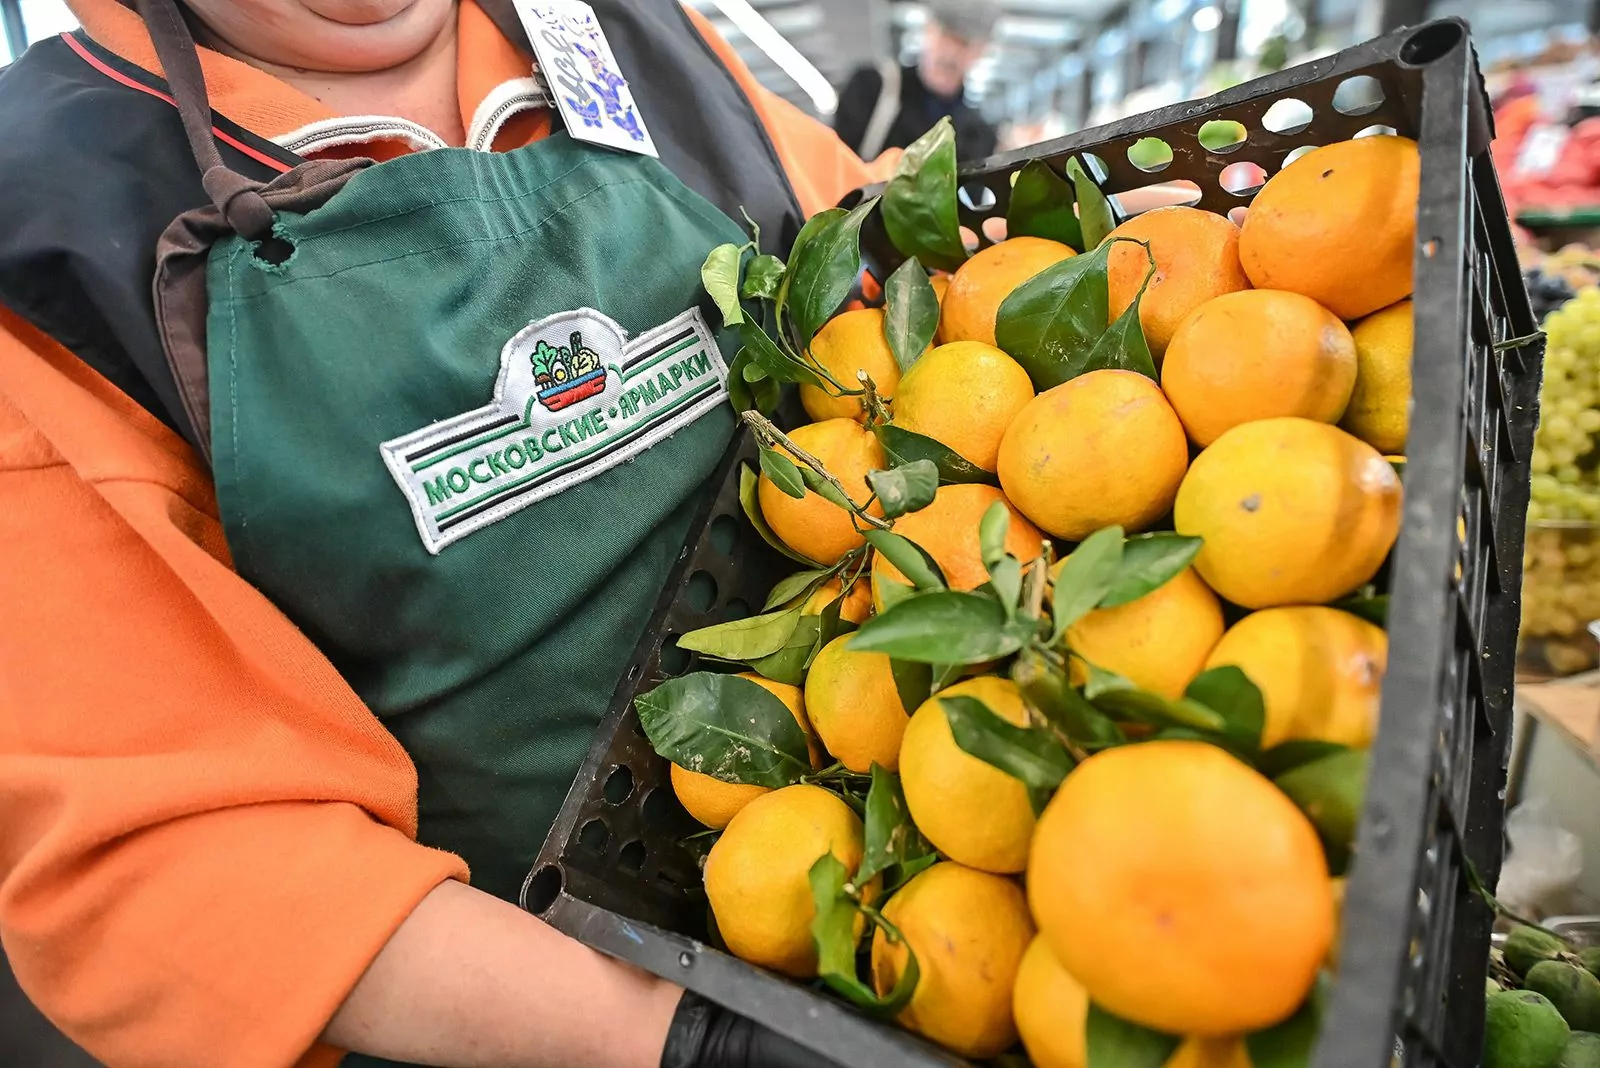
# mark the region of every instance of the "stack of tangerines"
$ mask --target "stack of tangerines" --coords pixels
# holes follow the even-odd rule
[[[926,550],[954,591],[990,583],[979,526],[998,503],[1010,514],[1003,549],[1024,564],[1044,556],[1066,566],[1075,545],[1102,528],[1173,532],[1203,540],[1191,566],[1147,594],[1079,617],[1065,637],[1072,654],[1153,694],[1177,700],[1203,671],[1233,664],[1259,689],[1265,708],[1262,748],[1309,742],[1364,751],[1374,736],[1388,643],[1381,627],[1335,604],[1374,580],[1397,538],[1410,396],[1411,292],[1419,159],[1413,141],[1379,135],[1308,152],[1266,182],[1242,223],[1191,207],[1156,208],[1110,233],[1109,312],[1113,319],[1135,301],[1159,380],[1128,370],[1092,370],[1038,393],[1023,363],[996,344],[996,316],[1014,290],[1075,253],[1057,242],[1022,236],[986,248],[934,283],[941,305],[937,341],[902,374],[878,308],[844,311],[819,330],[808,354],[833,382],[869,377],[896,426],[940,443],[986,477],[939,486],[930,505],[897,518],[893,531]],[[940,858],[896,891],[883,910],[916,954],[921,978],[899,1021],[969,1057],[993,1057],[1021,1039],[1037,1068],[1083,1068],[1089,1003],[1140,1026],[1182,1038],[1170,1065],[1248,1065],[1242,1035],[1279,1024],[1299,1007],[1333,951],[1339,894],[1316,830],[1283,789],[1221,747],[1181,738],[1106,749],[1079,762],[1041,812],[1024,784],[959,747],[937,699],[906,709],[888,655],[853,650],[844,634],[817,651],[800,686],[746,675],[780,698],[807,735],[814,765],[897,772],[912,821]],[[704,872],[720,935],[740,957],[803,978],[818,969],[807,871],[829,851],[850,871],[862,861],[862,819],[841,798],[813,784],[770,790],[675,765],[672,780],[689,813],[722,832]],[[866,476],[889,466],[862,396],[809,385],[799,391],[811,422],[788,433],[793,447],[827,468],[864,512],[879,515]],[[812,490],[798,496],[761,475],[757,497],[766,526],[794,552],[826,568],[864,545],[861,521]],[[846,589],[837,578],[805,599],[807,614],[837,602],[843,619],[859,623],[899,600],[912,583],[881,551]],[[1000,718],[1026,726],[1031,714],[1015,682],[977,668],[939,695],[978,697]],[[896,985],[907,954],[880,931],[873,937],[873,979],[880,995]]]

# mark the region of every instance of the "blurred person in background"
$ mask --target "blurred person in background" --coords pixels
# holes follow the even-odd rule
[[[873,159],[886,148],[905,148],[947,115],[954,123],[958,158],[964,161],[982,159],[995,152],[997,137],[994,127],[964,101],[966,76],[986,51],[999,13],[987,0],[933,0],[929,3],[921,55],[917,66],[901,68],[893,58],[856,70],[842,89],[834,126],[841,139],[864,159]]]

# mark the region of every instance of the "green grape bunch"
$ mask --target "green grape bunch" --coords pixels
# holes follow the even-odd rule
[[[1547,349],[1540,401],[1541,415],[1533,452],[1529,534],[1524,563],[1522,626],[1522,663],[1543,673],[1566,674],[1594,667],[1596,645],[1585,632],[1589,622],[1600,618],[1600,417],[1600,287],[1590,285],[1546,318]]]

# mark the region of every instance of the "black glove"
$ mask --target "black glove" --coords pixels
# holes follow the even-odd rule
[[[740,1016],[687,990],[680,1001],[670,1028],[661,1060],[661,1068],[839,1068],[835,1063],[798,1045],[768,1029],[764,1025]]]

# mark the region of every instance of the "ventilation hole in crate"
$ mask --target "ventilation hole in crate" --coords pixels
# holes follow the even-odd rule
[[[1144,172],[1153,173],[1163,170],[1172,162],[1174,155],[1171,146],[1161,138],[1147,137],[1137,141],[1127,149],[1127,158],[1132,165]]]
[[[545,865],[532,874],[525,885],[522,896],[522,903],[527,910],[536,915],[541,914],[553,904],[562,891],[563,879],[561,870],[554,865]]]
[[[1282,165],[1283,168],[1287,168],[1291,164],[1313,151],[1317,146],[1306,145],[1295,148],[1286,155]]]
[[[986,185],[980,182],[972,182],[958,188],[958,196],[962,204],[974,212],[981,214],[987,213],[993,210],[997,202],[996,193]]]
[[[1334,109],[1344,115],[1358,116],[1370,113],[1382,105],[1385,97],[1381,84],[1376,78],[1368,75],[1358,75],[1346,79],[1337,87],[1332,102]]]
[[[609,838],[609,831],[604,822],[597,818],[588,821],[582,826],[579,836],[579,842],[581,846],[597,854],[603,854],[607,842]]]
[[[633,840],[623,845],[618,854],[618,863],[623,869],[635,874],[641,872],[646,856],[646,848],[643,842],[638,840]]]
[[[960,229],[960,236],[964,246],[969,253],[975,251],[979,248],[981,243],[976,232],[963,225]]]
[[[1312,108],[1303,101],[1296,98],[1284,98],[1275,102],[1261,118],[1261,127],[1271,133],[1282,135],[1290,135],[1302,132],[1310,125],[1314,114]]]
[[[1421,250],[1424,256],[1431,259],[1438,255],[1441,248],[1441,241],[1437,237],[1426,240],[1422,245]]]
[[[1455,49],[1463,41],[1464,31],[1461,25],[1451,22],[1442,22],[1421,29],[1410,37],[1401,45],[1399,56],[1402,62],[1415,66],[1425,65],[1436,61]]]
[[[981,229],[983,234],[990,242],[999,243],[1006,239],[1008,230],[1007,221],[1004,217],[996,215],[985,219],[982,224]]]
[[[624,765],[618,765],[608,777],[603,788],[603,795],[606,802],[612,805],[619,805],[626,801],[633,791],[634,781],[631,769]]]
[[[1359,138],[1371,136],[1393,136],[1397,135],[1397,130],[1391,126],[1379,124],[1367,127],[1355,134],[1353,138]]]
[[[1244,206],[1239,206],[1230,209],[1227,213],[1227,218],[1237,226],[1242,226],[1248,214],[1248,208]]]
[[[668,821],[672,809],[670,797],[671,791],[664,788],[656,788],[646,793],[640,805],[640,813],[642,821],[647,828],[659,827]]]
[[[725,555],[732,553],[738,540],[739,529],[737,520],[732,515],[723,515],[715,518],[711,524],[709,533],[712,546],[718,552]]]
[[[1267,177],[1266,171],[1257,164],[1247,161],[1240,161],[1226,166],[1219,176],[1219,183],[1225,191],[1235,196],[1248,196],[1258,191],[1265,182]]]
[[[688,668],[690,660],[689,652],[680,648],[676,644],[677,635],[669,635],[667,641],[662,645],[659,655],[659,666],[663,675],[672,676],[681,674]]]
[[[1192,205],[1201,201],[1202,195],[1199,185],[1189,180],[1180,180],[1170,182],[1156,183],[1124,192],[1108,198],[1112,203],[1118,215],[1123,217],[1131,213],[1123,205],[1122,197],[1135,193],[1149,192],[1160,197],[1160,202],[1165,205]]]
[[[691,576],[686,586],[685,592],[689,605],[697,612],[708,612],[714,604],[717,592],[717,583],[709,572],[696,570]]]
[[[749,603],[739,598],[732,598],[725,604],[723,612],[724,621],[730,621],[747,618],[753,613]]]
[[[1197,132],[1197,139],[1205,150],[1212,153],[1228,153],[1234,151],[1246,142],[1248,138],[1247,128],[1241,123],[1233,120],[1211,120],[1204,123]]]

